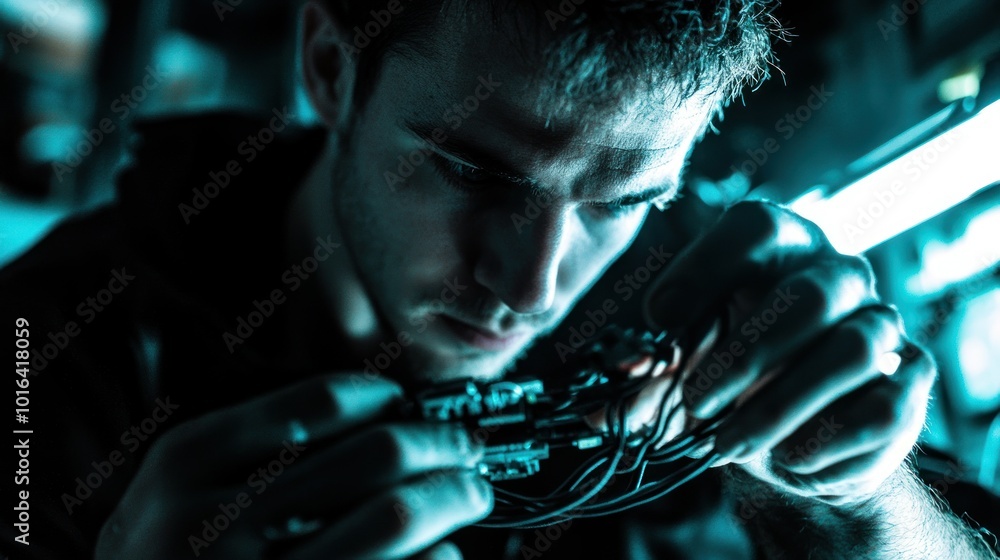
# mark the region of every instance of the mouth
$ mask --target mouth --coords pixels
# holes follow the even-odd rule
[[[491,352],[500,352],[513,349],[519,346],[529,338],[530,333],[524,330],[501,333],[445,315],[440,315],[442,322],[453,335],[464,343],[479,349]]]

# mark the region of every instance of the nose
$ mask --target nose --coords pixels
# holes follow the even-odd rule
[[[474,269],[474,277],[477,282],[489,289],[506,305],[515,312],[525,314],[541,313],[552,307],[555,298],[560,264],[566,251],[567,239],[566,231],[571,214],[566,209],[553,205],[532,220],[513,222],[507,215],[493,223],[483,237],[482,253]]]

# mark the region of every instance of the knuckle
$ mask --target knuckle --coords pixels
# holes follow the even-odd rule
[[[772,204],[761,201],[741,201],[731,207],[727,213],[728,219],[738,224],[746,237],[753,245],[764,246],[774,243],[779,238],[783,218],[781,209]]]
[[[907,367],[913,371],[918,379],[928,381],[932,381],[936,378],[938,370],[936,361],[931,353],[920,347],[909,343],[904,351],[903,358],[908,362]]]
[[[321,384],[317,389],[316,394],[324,396],[320,400],[318,413],[319,417],[323,417],[336,420],[343,417],[346,403],[345,399],[350,398],[345,393],[341,378],[336,378],[329,376],[319,378],[317,382]]]
[[[849,256],[839,260],[845,268],[850,271],[852,275],[864,282],[868,287],[874,291],[874,287],[876,282],[876,277],[873,269],[868,259],[858,256]]]
[[[486,515],[493,508],[493,494],[491,486],[483,479],[476,475],[468,475],[464,477],[464,489],[471,507],[471,513],[477,517]]]
[[[876,279],[870,264],[865,259],[856,257],[846,257],[833,260],[827,264],[828,274],[832,277],[831,284],[843,302],[848,303],[853,306],[868,304],[877,301]]]
[[[442,424],[434,428],[437,435],[438,446],[449,454],[457,459],[462,459],[473,456],[476,445],[470,433],[465,429],[459,426],[446,424]]]
[[[817,320],[828,316],[834,305],[834,296],[826,279],[817,273],[806,273],[797,278],[791,287],[793,291],[799,295],[803,303],[802,307],[805,314]]]
[[[196,421],[187,421],[167,431],[161,436],[152,442],[149,449],[149,461],[160,466],[165,469],[170,470],[178,466],[179,458],[186,454],[190,454],[200,446],[201,441],[197,436],[200,432]]]
[[[886,328],[895,330],[900,335],[904,334],[905,330],[903,319],[901,314],[895,306],[888,304],[880,303],[872,309],[877,315],[877,319],[878,323],[881,328]]]
[[[854,321],[850,321],[840,326],[838,336],[845,366],[858,369],[867,368],[875,361],[875,344],[871,335],[864,326]]]
[[[159,466],[168,470],[172,469],[172,457],[176,456],[177,446],[176,441],[171,431],[155,441],[150,447],[148,452],[147,463]]]
[[[404,540],[414,533],[419,522],[420,504],[415,498],[413,493],[404,488],[399,488],[389,494],[387,504],[389,511],[386,513],[398,522],[389,524],[386,537],[392,541]]]
[[[407,450],[406,437],[402,428],[392,425],[384,425],[375,428],[368,438],[367,447],[371,450],[372,456],[379,457],[380,463],[391,470],[398,471],[405,469]]]

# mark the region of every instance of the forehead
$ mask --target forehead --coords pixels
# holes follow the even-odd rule
[[[677,177],[692,146],[706,127],[716,100],[709,92],[684,97],[672,89],[633,91],[612,99],[586,100],[567,92],[560,96],[561,83],[542,69],[549,67],[538,53],[549,38],[545,22],[531,24],[524,13],[495,25],[487,15],[460,9],[466,2],[445,2],[446,8],[412,46],[386,55],[382,72],[383,84],[393,88],[404,119],[431,127],[442,127],[451,135],[481,144],[482,149],[502,150],[517,160],[520,167],[539,176],[556,174],[567,189],[579,191],[573,180],[585,177],[593,184],[639,187]],[[556,177],[540,178],[553,185]],[[586,64],[579,72],[594,72]]]

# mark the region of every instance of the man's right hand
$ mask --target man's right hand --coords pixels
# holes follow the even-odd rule
[[[483,453],[463,427],[451,424],[387,422],[385,418],[399,403],[403,391],[391,381],[357,375],[320,376],[240,405],[214,412],[179,426],[163,435],[154,445],[100,534],[96,559],[263,558],[270,544],[267,532],[288,527],[291,519],[319,523],[319,530],[281,547],[283,558],[290,560],[341,558],[460,558],[456,547],[440,540],[455,530],[483,519],[493,507],[492,488],[474,470]]]

